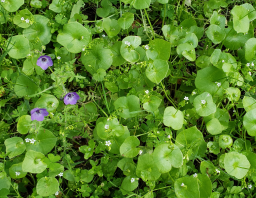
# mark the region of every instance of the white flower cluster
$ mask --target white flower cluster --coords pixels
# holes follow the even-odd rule
[[[221,85],[221,83],[219,82],[215,82],[219,88]]]
[[[186,96],[185,95],[184,100],[188,101],[190,99]]]
[[[16,177],[20,175],[20,172],[15,172]]]
[[[60,177],[64,176],[63,175],[63,172],[61,172],[57,175]]]
[[[145,49],[148,50],[149,48],[149,46],[147,45],[145,45]]]
[[[202,105],[203,104],[206,104],[206,101],[205,100],[201,100]]]
[[[132,44],[128,41],[125,41],[125,44],[129,46]]]
[[[132,184],[135,180],[135,178],[131,178],[131,182]]]
[[[106,146],[110,146],[111,145],[111,141],[106,141],[105,144]]]
[[[148,94],[149,94],[149,90],[146,90],[145,93]]]
[[[109,129],[109,125],[105,125],[104,127],[107,131]]]
[[[140,156],[143,152],[141,149],[139,152],[139,154]]]
[[[26,138],[25,141],[27,142],[31,142],[29,143],[34,144],[36,140],[33,138],[32,139]]]
[[[62,58],[59,56],[56,58],[59,60]]]

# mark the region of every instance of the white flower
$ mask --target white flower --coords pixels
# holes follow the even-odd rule
[[[219,88],[221,85],[221,83],[219,82],[215,82]]]
[[[148,50],[149,48],[149,46],[147,45],[145,45],[145,49]]]
[[[181,187],[184,187],[185,186],[183,182],[181,185]]]
[[[15,172],[16,176],[19,176],[20,174],[20,172]]]
[[[197,177],[197,173],[196,173],[192,176],[196,178]]]
[[[59,60],[62,58],[59,56],[56,58]]]
[[[254,63],[252,61],[251,66],[254,66]]]
[[[245,65],[249,67],[250,65],[250,63],[248,63]]]
[[[24,20],[27,22],[25,23],[29,23],[29,19]]]
[[[169,140],[171,137],[170,135],[167,136]]]
[[[145,93],[148,94],[149,94],[149,90],[146,90]]]
[[[105,37],[107,35],[103,34],[102,37]]]
[[[226,61],[222,60],[222,64],[223,63]]]
[[[24,19],[24,17],[21,17],[22,22]]]
[[[233,110],[233,112],[236,112],[236,110]]]
[[[141,149],[139,152],[139,154],[140,156],[143,152]]]
[[[184,100],[188,100],[190,99],[186,96],[185,95]]]
[[[83,48],[82,51],[85,51],[85,48]]]
[[[251,189],[252,187],[251,183],[250,185],[249,183],[248,188]]]
[[[26,55],[29,56],[31,56],[31,54]]]
[[[33,138],[31,140],[30,138],[30,143],[33,144],[34,144],[36,140]]]
[[[57,175],[61,177],[63,176],[63,172],[61,172]]]
[[[106,146],[110,146],[111,144],[111,142],[110,141],[106,141],[105,144]]]
[[[125,44],[129,46],[131,45],[129,41],[125,41]]]
[[[6,0],[2,0],[0,1],[4,3],[5,1]]]
[[[104,127],[106,130],[109,129],[109,125],[105,125]]]
[[[205,100],[201,100],[201,103],[204,104],[207,102]]]
[[[26,142],[30,142],[30,139],[28,138],[25,139]]]
[[[195,95],[197,93],[194,91],[193,90],[192,95]]]
[[[58,191],[54,194],[57,195],[59,194],[59,191]]]
[[[83,36],[80,38],[83,39],[85,37]]]
[[[220,172],[217,168],[216,171],[219,175],[220,173]]]
[[[135,180],[135,178],[131,178],[131,182],[132,184]]]
[[[251,72],[250,71],[248,72],[251,77]]]

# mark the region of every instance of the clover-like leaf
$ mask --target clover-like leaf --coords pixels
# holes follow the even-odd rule
[[[136,147],[140,145],[140,142],[137,137],[133,136],[129,136],[131,137],[127,137],[123,143],[120,147],[120,154],[123,156],[128,158],[132,158],[136,156],[137,155],[138,155],[140,149]]]
[[[149,63],[149,65],[146,70],[146,75],[148,79],[154,83],[159,84],[167,75],[169,68],[168,62],[164,60],[158,59],[156,59],[152,62],[154,63]]]
[[[193,102],[195,108],[197,112],[200,116],[207,116],[211,114],[216,112],[216,105],[213,101],[212,97],[209,93],[205,92],[201,94],[197,96],[196,96]]]
[[[40,173],[44,171],[47,167],[47,164],[43,161],[45,157],[41,152],[37,152],[32,150],[30,150],[26,152],[25,158],[23,162],[22,163],[22,171],[25,172],[36,173]]]
[[[176,110],[172,105],[171,107],[167,107],[164,112],[163,121],[164,125],[169,126],[167,127],[171,127],[175,130],[178,130],[182,128],[184,120],[184,116],[182,112],[180,110]]]
[[[215,44],[218,44],[225,39],[226,34],[224,30],[224,29],[217,25],[213,25],[215,24],[211,25],[210,25],[207,30],[206,33],[207,37]]]

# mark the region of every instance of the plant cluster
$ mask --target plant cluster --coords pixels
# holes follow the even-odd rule
[[[256,155],[255,151],[256,121],[255,67],[256,61],[256,39],[253,34],[256,24],[255,1],[211,0],[67,0],[1,0],[0,5],[0,180],[0,197],[51,197],[82,197],[99,198],[103,197],[174,198],[252,198],[256,196]]]

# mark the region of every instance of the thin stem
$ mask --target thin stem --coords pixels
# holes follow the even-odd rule
[[[155,39],[155,34],[150,20],[147,13],[146,9],[144,9],[144,11],[145,13],[151,28],[154,39]]]
[[[172,99],[170,98],[169,97],[166,92],[165,88],[162,82],[160,82],[160,83],[167,98],[172,104],[176,109],[177,107]]]

